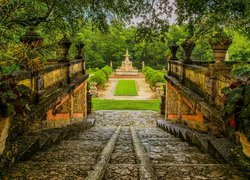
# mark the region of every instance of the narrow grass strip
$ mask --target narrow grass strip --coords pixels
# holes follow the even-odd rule
[[[146,110],[159,111],[160,109],[160,100],[117,100],[103,99],[93,98],[93,109],[94,111],[101,110]]]

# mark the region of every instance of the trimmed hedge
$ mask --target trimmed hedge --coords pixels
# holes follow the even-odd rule
[[[93,74],[94,75],[90,77],[88,81],[91,82],[96,82],[98,87],[102,88],[104,87],[106,82],[108,81],[109,77],[112,73],[112,71],[111,67],[107,66],[104,67]]]
[[[156,83],[164,83],[166,82],[164,78],[164,73],[160,71],[156,70],[155,70],[152,68],[147,66],[143,68],[142,71],[144,73],[146,81],[152,86],[156,86]]]

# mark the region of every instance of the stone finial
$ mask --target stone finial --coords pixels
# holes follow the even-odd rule
[[[189,38],[191,37],[188,37],[181,45],[184,51],[184,56],[185,56],[183,61],[187,63],[188,62],[192,62],[191,57],[190,59],[193,50],[196,44]]]
[[[83,49],[85,45],[80,41],[76,44],[77,52],[77,56],[76,54],[75,59],[83,59],[82,52]]]
[[[62,59],[59,61],[64,62],[70,61],[69,60],[68,56],[69,50],[69,49],[72,43],[71,42],[66,36],[66,34],[59,42],[58,44],[61,49],[61,51]]]
[[[21,37],[20,40],[23,43],[28,45],[32,47],[38,46],[43,42],[43,38],[35,31],[35,27],[30,27],[30,28],[26,33],[26,34]]]
[[[145,66],[145,63],[146,62],[142,61],[142,70]]]
[[[111,59],[110,64],[111,69],[113,69],[113,64]]]
[[[215,59],[215,63],[218,64],[218,63],[222,64],[224,61],[225,60],[227,51],[232,42],[232,39],[228,37],[222,37],[219,33],[214,36],[215,37],[210,38],[209,43],[213,51]]]
[[[178,46],[174,40],[169,46],[170,50],[172,55],[171,54],[170,60],[178,60],[178,58],[176,56],[177,51],[179,47],[179,44]]]

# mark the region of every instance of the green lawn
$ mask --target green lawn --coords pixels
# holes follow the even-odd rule
[[[137,90],[136,81],[134,80],[119,80],[116,86],[114,94],[116,96],[137,96],[138,94]]]
[[[159,111],[160,109],[160,100],[111,100],[103,99],[93,98],[93,109],[94,111],[99,110],[148,110]]]

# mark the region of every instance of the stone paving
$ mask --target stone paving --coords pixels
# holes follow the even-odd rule
[[[135,80],[137,84],[138,90],[138,96],[114,96],[114,93],[117,82],[121,79],[119,78],[110,78],[108,82],[106,83],[105,88],[103,91],[99,92],[99,98],[105,99],[124,100],[147,100],[154,99],[154,93],[150,88],[149,84],[147,83],[146,82],[144,77],[142,78],[121,78],[124,80]]]
[[[18,163],[11,169],[7,173],[6,178],[17,179],[105,179],[103,180],[116,179],[132,180],[141,179],[235,179],[245,179],[241,174],[228,164],[221,164],[208,154],[201,153],[197,148],[186,143],[157,127],[155,121],[162,118],[159,113],[151,111],[97,111],[88,118],[96,120],[96,126],[81,133],[77,137],[73,137],[56,145],[44,152],[37,153],[28,161]],[[154,178],[142,178],[145,170],[141,167],[145,166],[152,167],[152,172],[147,171]],[[145,161],[139,157],[142,149],[135,148],[135,146],[140,147],[134,143],[139,143],[143,148],[146,154],[140,157],[148,159],[150,161]],[[132,136],[132,126],[135,130],[135,132],[138,136],[139,142]],[[95,175],[90,177],[91,173]]]

